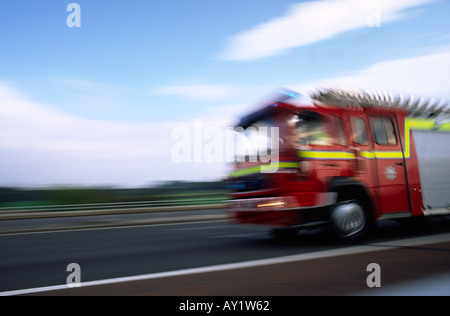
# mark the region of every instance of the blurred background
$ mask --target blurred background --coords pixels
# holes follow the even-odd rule
[[[48,187],[39,189],[35,188],[0,188],[0,210],[20,209],[24,209],[36,207],[43,208],[47,207],[70,206],[84,204],[105,204],[105,206],[121,203],[130,206],[137,202],[147,202],[152,206],[163,206],[170,200],[180,200],[186,205],[192,204],[223,203],[226,199],[226,193],[224,184],[220,181],[202,182],[189,182],[173,181],[150,187],[134,188],[116,188],[86,187]]]
[[[450,3],[438,0],[390,1],[379,0],[299,1],[280,0],[211,2],[206,0],[182,1],[150,1],[136,0],[126,4],[103,0],[75,2],[80,10],[68,8],[71,1],[49,0],[2,1],[0,8],[0,187],[88,186],[145,187],[165,181],[216,181],[226,177],[229,169],[223,162],[174,162],[170,154],[174,144],[173,131],[181,126],[193,132],[194,120],[201,120],[204,128],[233,126],[238,117],[251,111],[274,90],[283,87],[305,93],[324,86],[353,86],[371,89],[379,89],[425,97],[450,99],[448,84],[450,80],[450,23],[447,17]]]
[[[173,200],[183,200],[184,205],[221,205],[227,198],[222,182],[231,170],[224,153],[213,153],[214,159],[206,159],[204,150],[195,158],[195,132],[200,122],[202,130],[231,128],[239,117],[258,107],[273,91],[281,87],[308,94],[321,87],[357,87],[438,99],[450,99],[450,2],[443,0],[307,0],[246,0],[210,1],[202,0],[134,1],[86,0],[5,0],[0,2],[0,208],[25,210],[75,204],[149,202]],[[25,267],[37,271],[40,264],[18,253],[18,249],[31,250],[27,241],[2,240],[0,246],[3,254],[1,290],[65,283],[65,271],[63,266],[61,278],[39,276],[30,283]],[[126,275],[179,268],[167,263],[175,260],[170,256],[166,263],[153,265],[147,261],[148,271],[141,266],[122,271]],[[184,132],[189,145],[184,150],[192,150],[180,161],[174,158],[174,148]],[[66,260],[82,261],[81,257],[64,256],[53,260],[50,255],[45,270],[49,275]],[[92,272],[91,279],[114,276],[129,263],[119,262],[119,266],[99,273]],[[215,138],[207,133],[200,135],[200,144],[206,145]],[[188,267],[223,262],[211,259],[206,263],[187,263]],[[149,253],[140,249],[135,252],[137,262]],[[54,246],[41,246],[40,253],[53,253]],[[253,233],[233,230],[233,234],[242,237]],[[111,252],[139,241],[123,239],[127,242]],[[282,253],[287,254],[298,251],[295,246]],[[6,231],[13,221],[0,225]],[[75,235],[68,239],[83,245]],[[216,144],[222,144],[223,135],[219,135]],[[261,252],[249,259],[267,256]],[[43,221],[25,225],[42,226]],[[111,256],[100,252],[106,262]],[[224,263],[236,257],[230,253]],[[224,248],[234,249],[236,245],[228,244]],[[102,239],[98,245],[107,245]]]

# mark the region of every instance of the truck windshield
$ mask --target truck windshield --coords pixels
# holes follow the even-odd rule
[[[342,119],[336,116],[325,116],[312,111],[306,111],[308,112],[300,113],[293,118],[295,130],[295,135],[296,141],[295,148],[300,149],[314,145],[321,146],[347,145],[346,137],[343,125]]]
[[[268,156],[282,152],[294,154],[296,151],[306,149],[311,146],[334,146],[339,145],[343,146],[347,145],[347,140],[343,123],[341,118],[333,115],[324,115],[310,110],[299,113],[285,112],[277,112],[254,121],[245,129],[239,126],[235,128],[236,135],[235,140],[235,162],[252,162],[267,161]]]

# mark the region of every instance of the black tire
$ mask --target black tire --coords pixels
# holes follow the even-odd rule
[[[346,241],[353,241],[361,239],[367,232],[369,225],[369,219],[362,203],[355,199],[348,200],[337,203],[331,210],[330,217],[331,226],[334,234],[341,240]]]

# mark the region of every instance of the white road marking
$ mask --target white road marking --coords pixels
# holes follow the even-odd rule
[[[204,273],[239,269],[294,262],[348,255],[372,252],[385,250],[391,248],[399,248],[423,245],[450,241],[450,233],[437,235],[405,239],[357,246],[351,246],[339,249],[322,251],[296,255],[285,256],[267,259],[254,260],[242,262],[186,269],[164,272],[125,277],[114,278],[95,281],[82,282],[81,287],[105,285],[136,281],[148,280],[160,278],[172,277]],[[35,288],[0,292],[0,296],[8,296],[29,294],[69,289],[68,285],[57,285]]]

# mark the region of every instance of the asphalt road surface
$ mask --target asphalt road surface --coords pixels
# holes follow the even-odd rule
[[[162,224],[156,225],[32,233],[0,235],[0,295],[145,295],[190,296],[221,295],[233,296],[322,295],[450,295],[450,218],[429,219],[403,224],[392,221],[382,221],[373,235],[358,243],[350,245],[337,242],[323,229],[304,231],[291,241],[277,241],[267,234],[266,229],[258,227],[234,225],[225,220],[197,223]],[[69,263],[77,263],[80,268],[81,287],[69,288],[66,282],[72,271],[66,271]],[[367,270],[369,263],[377,263],[380,268],[379,275],[381,287],[371,288],[366,281],[373,275]]]

